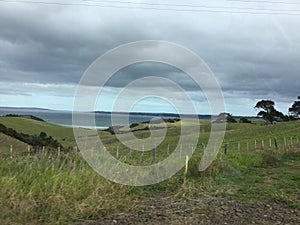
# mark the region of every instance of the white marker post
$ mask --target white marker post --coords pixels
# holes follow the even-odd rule
[[[181,160],[182,152],[182,143],[180,146],[180,158]]]
[[[142,147],[142,157],[141,161],[143,164],[144,160],[144,144]]]
[[[13,147],[14,146],[10,145],[10,158],[13,158]]]
[[[286,149],[287,145],[286,136],[285,138],[284,136],[284,146]]]
[[[188,170],[189,157],[190,156],[186,155],[186,161],[185,170],[185,174],[187,174]]]

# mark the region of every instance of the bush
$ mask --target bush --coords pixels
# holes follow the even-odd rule
[[[279,161],[277,157],[273,154],[267,153],[263,153],[262,156],[262,166],[268,167],[271,166],[277,166],[279,165]]]
[[[240,123],[250,123],[252,122],[248,119],[244,117],[240,119],[239,122]]]

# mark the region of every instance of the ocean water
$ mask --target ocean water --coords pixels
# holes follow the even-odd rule
[[[56,111],[52,110],[22,109],[0,109],[0,117],[8,114],[29,115],[35,116],[44,120],[50,123],[71,127],[94,127],[87,123],[88,119],[92,117],[95,118],[96,128],[99,129],[104,129],[112,125],[111,114],[105,113],[77,113],[80,119],[79,124],[72,124],[72,111]],[[113,125],[127,125],[129,120],[129,123],[137,123],[151,120],[154,117],[151,115],[130,115],[129,117],[124,114],[114,114],[113,121],[114,121]]]

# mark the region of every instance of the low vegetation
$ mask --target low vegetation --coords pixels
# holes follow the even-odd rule
[[[250,123],[232,123],[228,124],[224,142],[228,145],[228,153],[224,154],[224,145],[220,150],[216,159],[210,167],[204,172],[198,172],[198,166],[208,139],[210,130],[210,122],[201,120],[199,142],[193,155],[189,162],[188,172],[185,174],[184,168],[171,178],[158,184],[142,187],[131,187],[113,183],[98,175],[82,158],[78,152],[73,151],[59,154],[48,152],[40,153],[35,155],[10,158],[0,158],[0,224],[68,224],[75,222],[94,220],[133,210],[139,205],[140,200],[158,194],[164,194],[174,198],[199,198],[204,195],[214,198],[231,198],[243,200],[266,200],[280,202],[295,209],[300,209],[300,176],[299,172],[300,164],[300,149],[297,140],[297,136],[300,132],[300,121],[287,122],[274,125],[262,126],[257,120]],[[69,129],[39,121],[34,121],[27,118],[14,118],[21,123],[12,123],[12,118],[0,118],[0,122],[17,130],[24,133],[31,128],[31,135],[45,136],[47,134],[61,139],[65,138],[70,143],[74,143],[65,131]],[[113,156],[128,163],[136,165],[146,165],[154,162],[152,151],[144,155],[144,161],[141,161],[141,152],[133,154],[129,159],[129,149],[121,145],[115,135],[105,131],[99,131],[99,135]],[[157,149],[157,162],[168,156],[177,144],[181,126],[192,127],[193,120],[186,120],[167,122],[168,129],[166,138]],[[121,129],[135,129],[134,135],[138,137],[146,137],[150,135],[149,124],[145,123]],[[270,138],[277,140],[278,149],[276,149],[273,142],[271,147],[267,144]],[[264,148],[259,144],[263,139],[266,144]],[[182,148],[192,148],[188,144]],[[155,124],[158,129],[160,124]],[[290,137],[294,137],[292,143]],[[256,149],[253,148],[256,141]]]

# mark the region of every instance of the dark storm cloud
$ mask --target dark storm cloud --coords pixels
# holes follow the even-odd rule
[[[300,25],[300,16],[282,16],[274,17],[270,16],[193,13],[184,13],[130,10],[122,10],[102,8],[82,7],[48,6],[23,4],[0,3],[0,76],[2,82],[15,82],[67,84],[77,84],[83,73],[96,58],[111,49],[127,42],[149,39],[171,41],[185,46],[201,56],[214,72],[221,84],[223,91],[232,96],[252,98],[260,98],[277,95],[281,99],[290,98],[299,95],[300,34],[297,29]],[[125,68],[117,73],[109,82],[109,86],[119,88],[135,79],[145,76],[162,76],[176,81],[187,90],[192,91],[199,90],[194,82],[181,72],[171,67],[151,64],[142,64]],[[160,83],[152,83],[154,87],[159,87]]]

